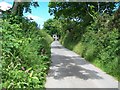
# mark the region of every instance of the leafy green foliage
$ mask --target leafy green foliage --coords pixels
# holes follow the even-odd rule
[[[52,40],[50,36],[48,35],[43,31],[38,29],[35,23],[33,22],[31,22],[23,18],[17,17],[19,16],[14,17],[10,16],[12,17],[2,20],[0,20],[1,24],[0,25],[2,28],[0,28],[0,30],[2,33],[2,55],[1,59],[2,63],[2,88],[44,88],[45,79],[50,62],[50,44]],[[24,20],[24,22],[20,23],[22,22],[19,20]],[[1,64],[0,66],[1,68]]]
[[[43,28],[48,34],[52,36],[54,34],[56,34],[60,36],[62,32],[61,28],[62,30],[61,26],[61,22],[59,20],[55,19],[48,19],[44,24],[44,28]]]
[[[50,2],[49,5],[49,12],[50,14],[55,16],[55,17],[60,19],[63,18],[70,20],[74,20],[78,22],[80,22],[82,20],[85,22],[89,23],[92,19],[91,15],[89,15],[94,13],[92,12],[97,12],[97,11],[102,14],[102,13],[106,12],[104,13],[109,13],[109,14],[113,13],[113,9],[115,8],[115,4],[119,2],[107,2],[109,3],[105,2],[76,2],[78,3],[74,2]],[[88,17],[87,19],[85,18]]]

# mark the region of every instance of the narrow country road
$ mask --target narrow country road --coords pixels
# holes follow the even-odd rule
[[[112,77],[101,70],[88,62],[82,58],[77,54],[72,51],[69,50],[63,47],[58,41],[54,41],[51,45],[51,53],[52,63],[50,67],[50,69],[48,73],[47,80],[45,86],[47,88],[118,88],[118,81],[117,81]]]

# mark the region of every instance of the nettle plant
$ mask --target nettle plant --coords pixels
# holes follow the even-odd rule
[[[45,77],[47,73],[47,70],[49,66],[50,60],[49,62],[50,54],[50,46],[49,48],[50,41],[48,44],[47,40],[48,41],[46,37],[47,37],[47,34],[43,35],[42,31],[38,30],[38,29],[35,23],[30,21],[23,18],[17,17],[12,17],[11,15],[11,17],[0,21],[1,23],[0,27],[1,26],[0,30],[2,33],[2,55],[1,59],[2,63],[2,87],[0,88],[43,88],[44,86],[45,81]],[[23,23],[19,20],[24,20],[24,22]],[[24,23],[24,28],[23,26]]]

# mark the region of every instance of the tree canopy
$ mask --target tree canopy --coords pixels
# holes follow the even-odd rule
[[[44,24],[44,28],[43,29],[52,36],[54,34],[60,35],[61,33],[61,25],[62,25],[60,21],[55,19],[48,19]]]
[[[111,14],[113,13],[113,9],[115,9],[116,5],[118,2],[50,2],[49,5],[49,11],[50,15],[54,15],[55,17],[60,19],[64,17],[65,18],[67,18],[69,20],[73,20],[78,22],[81,21],[88,21],[88,23],[91,19],[92,21],[92,16],[93,14],[94,16],[95,12],[99,12],[99,14],[106,13]],[[88,17],[87,20],[86,19],[86,17]]]
[[[31,9],[30,6],[38,7],[39,6],[38,2],[34,2],[33,0],[27,0],[25,3],[24,0],[14,0],[14,3],[12,9],[12,13],[14,13],[16,15],[22,16],[23,14],[24,9],[26,13],[27,12],[31,13]]]

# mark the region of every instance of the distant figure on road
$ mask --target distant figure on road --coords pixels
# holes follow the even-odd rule
[[[53,34],[53,38],[55,42],[56,41],[58,40],[58,36],[55,34]]]

